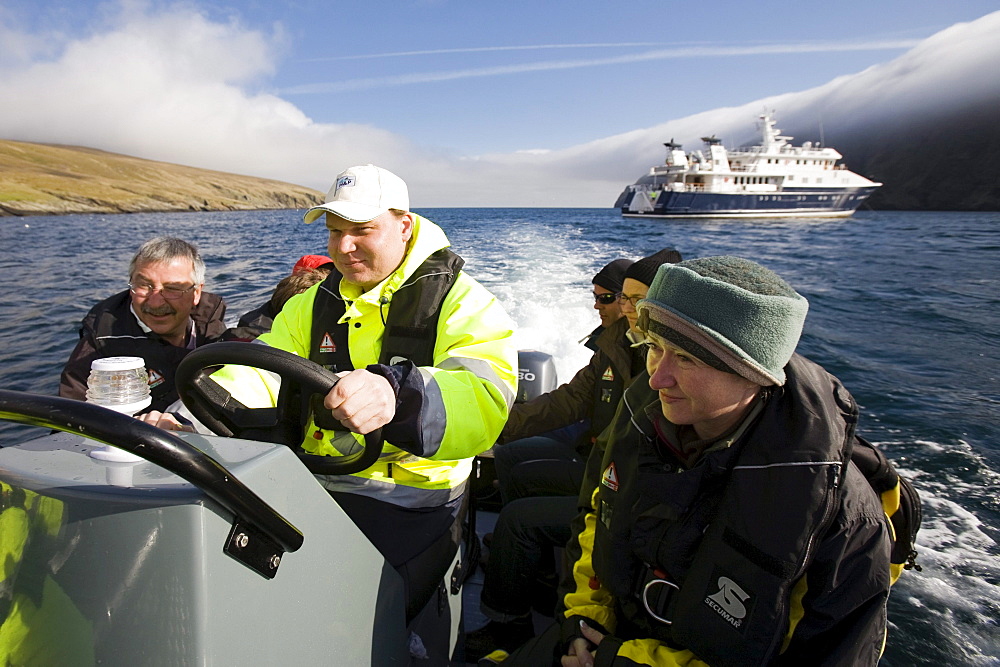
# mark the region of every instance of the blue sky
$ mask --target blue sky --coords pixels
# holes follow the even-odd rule
[[[1000,9],[997,0],[793,2],[784,1],[691,3],[668,0],[485,2],[471,0],[238,2],[50,2],[46,0],[2,0],[0,14],[0,96],[25,101],[19,109],[0,110],[0,138],[73,143],[166,160],[280,178],[324,189],[345,160],[388,162],[399,172],[417,156],[434,163],[563,150],[711,110],[812,88],[893,60],[936,32]],[[270,132],[291,138],[297,130],[322,138],[331,166],[321,172],[291,169],[296,156],[283,155],[260,138]],[[186,137],[206,149],[205,157],[182,149]],[[227,160],[210,158],[242,145],[245,155]]]
[[[305,26],[297,24],[292,58],[279,71],[279,90],[312,117],[331,121],[371,122],[421,142],[473,153],[539,148],[559,148],[710,109],[813,86],[884,61],[944,27],[1000,9],[998,2],[685,2],[654,0],[615,2],[513,1],[503,2],[369,2],[359,15],[347,4],[341,12],[324,11],[324,3],[307,3],[301,16],[311,19]],[[326,25],[324,30],[311,31],[309,25]],[[455,124],[455,113],[468,120]]]

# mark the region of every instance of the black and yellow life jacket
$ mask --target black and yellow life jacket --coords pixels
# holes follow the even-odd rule
[[[442,248],[429,256],[383,306],[388,306],[379,363],[390,365],[403,360],[410,360],[417,366],[432,366],[441,305],[464,265],[464,259],[447,248]],[[339,323],[346,311],[344,300],[340,295],[341,274],[334,269],[320,285],[314,300],[309,359],[334,372],[354,370],[348,345],[349,323]],[[325,429],[342,429],[341,425],[331,418],[328,410],[321,409],[322,397],[313,397],[313,412],[316,425]]]

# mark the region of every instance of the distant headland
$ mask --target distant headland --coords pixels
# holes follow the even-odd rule
[[[83,147],[0,140],[0,216],[17,216],[83,213],[117,213],[308,208],[323,201],[324,193],[305,187],[279,181],[221,172],[149,160]]]

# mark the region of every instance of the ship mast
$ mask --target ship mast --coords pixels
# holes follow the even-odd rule
[[[779,152],[787,143],[793,137],[787,136],[782,136],[779,129],[775,127],[776,122],[771,115],[766,112],[759,116],[762,126],[761,153]]]

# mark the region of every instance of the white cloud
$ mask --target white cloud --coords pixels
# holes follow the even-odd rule
[[[333,175],[348,164],[374,162],[399,173],[410,183],[414,206],[610,206],[620,189],[663,158],[662,142],[672,137],[692,147],[707,132],[742,141],[752,134],[752,121],[764,105],[777,109],[782,124],[811,117],[824,108],[828,122],[880,120],[886,122],[918,105],[945,104],[997,93],[996,63],[1000,61],[1000,12],[945,30],[891,62],[808,91],[756,101],[735,108],[719,109],[558,151],[540,149],[493,155],[464,156],[413,144],[405,138],[369,125],[315,123],[290,101],[258,91],[268,83],[286,38],[278,31],[268,34],[246,28],[237,20],[213,21],[187,4],[154,13],[142,4],[127,4],[123,13],[86,36],[30,35],[0,27],[0,136],[21,140],[82,145],[148,158],[284,180],[326,190]],[[533,66],[580,67],[620,62],[620,58],[664,58],[696,55],[691,46],[600,59],[548,61]],[[523,65],[489,70],[506,74],[523,70]],[[779,48],[819,48],[815,45],[784,45]],[[710,55],[727,55],[717,49]]]
[[[82,145],[149,158],[291,181],[324,189],[331,163],[382,158],[397,154],[406,141],[374,127],[315,124],[294,105],[274,95],[249,92],[256,83],[267,79],[272,72],[276,49],[281,49],[281,34],[266,35],[233,22],[213,22],[186,4],[155,14],[131,4],[118,19],[119,27],[68,41],[53,51],[55,57],[26,65],[11,60],[0,72],[0,136],[29,141]]]

